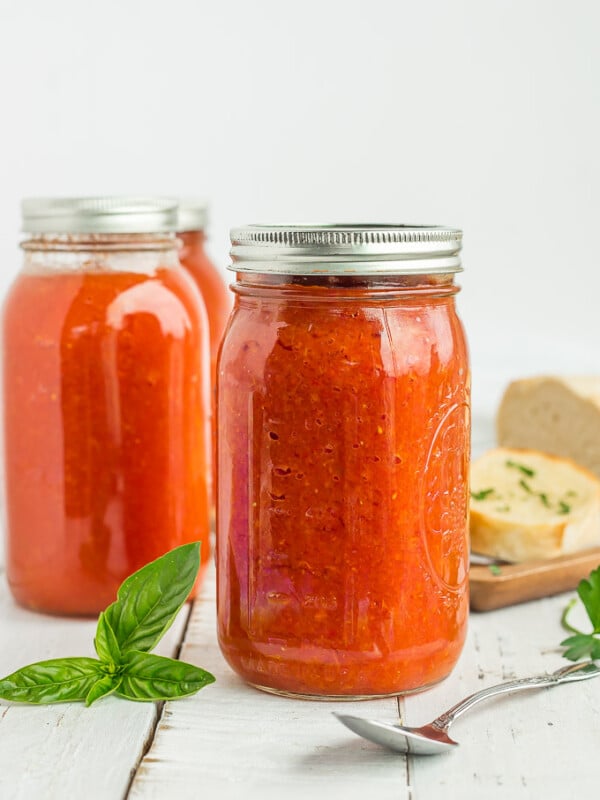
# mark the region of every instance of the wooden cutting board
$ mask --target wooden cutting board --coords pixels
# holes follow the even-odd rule
[[[500,566],[497,573],[488,566],[472,565],[470,569],[470,606],[473,611],[487,611],[548,596],[575,589],[582,578],[587,577],[592,570],[600,566],[600,547],[551,559],[539,560],[516,564],[509,564]]]

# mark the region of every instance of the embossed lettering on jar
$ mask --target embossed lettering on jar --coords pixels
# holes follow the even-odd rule
[[[233,267],[238,273],[235,305],[219,362],[218,587],[219,640],[228,662],[247,682],[272,692],[321,697],[370,697],[414,691],[442,680],[456,663],[464,641],[468,610],[468,548],[467,523],[469,427],[469,369],[463,329],[455,311],[455,273],[459,271],[460,232],[452,229],[391,226],[336,226],[332,228],[249,228],[233,231]]]

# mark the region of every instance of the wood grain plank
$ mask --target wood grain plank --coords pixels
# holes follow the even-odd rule
[[[136,800],[197,797],[200,791],[207,797],[234,798],[325,798],[331,796],[362,799],[367,791],[381,798],[428,800],[444,792],[468,800],[472,798],[565,798],[567,790],[590,791],[596,786],[595,756],[600,746],[600,680],[537,692],[489,703],[458,722],[452,731],[461,744],[459,749],[441,757],[406,759],[377,748],[342,729],[329,713],[336,709],[391,721],[397,716],[393,702],[386,700],[344,704],[297,701],[261,694],[244,686],[223,661],[215,643],[213,598],[206,596],[195,605],[181,657],[211,669],[219,680],[192,699],[168,704],[153,743],[133,781],[130,797]],[[557,645],[564,636],[559,621],[566,595],[482,615],[472,615],[468,641],[456,671],[445,681],[429,691],[401,700],[402,715],[407,724],[423,724],[471,692],[504,680],[553,670],[564,663]]]
[[[0,797],[4,800],[47,800],[84,797],[88,800],[114,800],[123,796],[154,731],[157,717],[156,704],[136,703],[109,697],[88,709],[81,704],[64,704],[49,706],[12,705],[0,702]],[[50,658],[80,655],[93,656],[95,621],[44,616],[24,610],[14,604],[3,576],[0,580],[0,675],[4,676],[29,663]],[[179,647],[188,613],[186,607],[157,649],[162,655],[172,655]]]
[[[600,548],[594,548],[549,559],[537,560],[518,564],[502,565],[495,574],[487,566],[470,566],[470,581],[471,608],[477,611],[487,611],[548,596],[575,589],[582,578],[587,577],[600,563]]]
[[[461,744],[457,750],[437,758],[413,759],[410,765],[411,782],[415,800],[439,796],[444,791],[463,800],[513,798],[543,798],[547,800],[563,800],[573,794],[597,793],[597,754],[600,747],[600,678],[592,681],[525,693],[491,701],[466,715],[453,726],[450,734]],[[457,669],[449,679],[430,691],[404,700],[404,722],[415,726],[427,722],[465,696],[486,686],[516,677],[526,677],[555,669],[566,664],[557,645],[566,636],[560,625],[560,615],[568,597],[563,595],[481,615],[472,615],[468,642]]]
[[[398,720],[396,699],[372,701],[368,703],[335,703],[292,700],[269,695],[245,686],[226,664],[218,650],[215,631],[214,597],[208,592],[194,605],[181,658],[209,669],[218,680],[191,699],[167,703],[152,746],[142,762],[132,785],[130,800],[162,800],[166,797],[189,798],[283,798],[290,800],[335,796],[351,800],[364,800],[367,787],[381,800],[408,800],[406,760],[360,739],[345,729],[330,713],[341,708],[349,713],[369,713],[390,721]]]

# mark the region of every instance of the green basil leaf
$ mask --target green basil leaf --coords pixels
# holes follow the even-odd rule
[[[125,656],[121,683],[117,689],[117,694],[128,699],[142,701],[167,700],[192,695],[215,680],[213,675],[194,665],[168,658],[132,650]]]
[[[120,675],[106,675],[98,679],[91,688],[85,699],[86,706],[89,706],[97,700],[115,692],[121,681]]]
[[[591,572],[588,579],[583,579],[579,584],[578,589],[578,593],[586,609],[588,616],[592,623],[595,632],[600,632],[600,566],[597,569]]]
[[[196,578],[200,563],[199,559],[200,543],[196,542],[178,547],[133,573],[119,588],[116,601],[105,610],[104,615],[115,635],[122,655],[132,651],[148,651],[154,648],[171,624],[188,597]]]
[[[48,660],[29,665],[0,680],[0,697],[10,701],[37,704],[55,703],[84,700],[97,680],[104,675],[101,662],[95,659],[80,657]]]
[[[592,652],[595,648],[595,643],[599,641],[595,639],[592,635],[584,634],[577,634],[567,638],[561,642],[561,646],[567,648],[563,655],[567,659],[573,661],[578,661],[584,658],[592,658]]]
[[[106,618],[105,612],[102,612],[99,616],[94,644],[97,654],[103,662],[117,664],[121,661],[121,653],[117,639],[113,630],[110,624]]]

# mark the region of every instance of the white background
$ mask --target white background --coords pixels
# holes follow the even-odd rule
[[[505,380],[526,371],[600,371],[598,236],[600,199],[600,4],[595,0],[372,0],[368,1],[202,0],[0,0],[0,294],[18,269],[19,200],[22,196],[139,192],[205,196],[212,205],[212,255],[222,268],[227,262],[228,228],[246,222],[377,221],[452,224],[465,230],[463,293],[459,299],[473,353],[475,401],[493,403]]]

